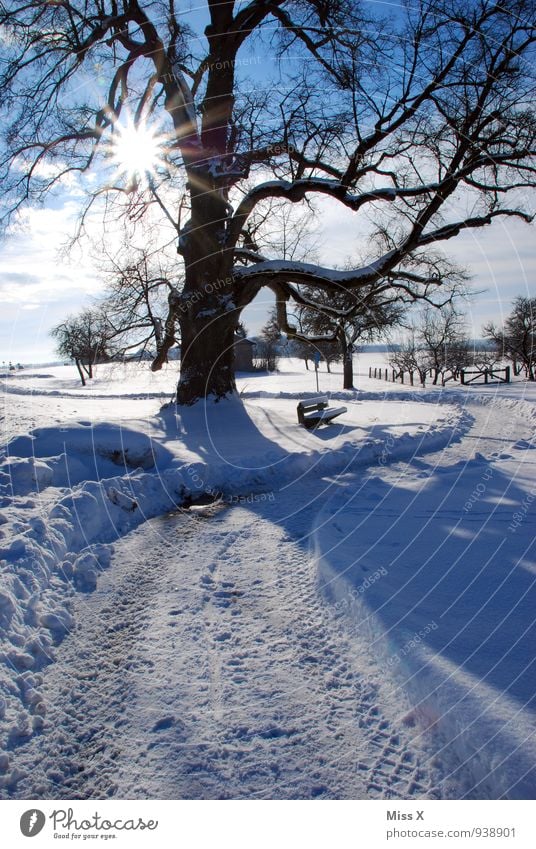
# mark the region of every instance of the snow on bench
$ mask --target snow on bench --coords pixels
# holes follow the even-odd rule
[[[298,422],[308,429],[313,428],[323,423],[329,423],[337,416],[347,411],[347,407],[333,408],[328,407],[328,399],[325,395],[314,399],[307,399],[300,402],[297,408]]]

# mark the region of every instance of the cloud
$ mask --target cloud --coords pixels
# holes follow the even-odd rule
[[[0,290],[13,286],[21,286],[38,285],[40,281],[37,275],[26,272],[4,271],[0,271]]]

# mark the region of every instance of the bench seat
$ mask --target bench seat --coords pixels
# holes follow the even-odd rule
[[[327,424],[336,417],[348,411],[346,407],[334,408],[329,408],[327,397],[322,396],[315,399],[307,399],[299,403],[297,410],[299,423],[309,429],[313,428],[323,423]]]
[[[326,420],[335,417],[343,413],[347,412],[347,407],[341,407],[339,408],[331,408],[320,410],[315,413],[306,414],[305,417],[307,419],[313,418],[311,419]]]

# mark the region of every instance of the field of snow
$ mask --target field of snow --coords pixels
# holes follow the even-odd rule
[[[533,536],[536,394],[525,382],[488,387],[411,387],[368,379],[368,367],[384,365],[381,353],[356,357],[356,391],[343,391],[339,367],[319,373],[319,391],[349,410],[329,426],[308,432],[296,423],[297,400],[316,395],[315,374],[298,361],[282,359],[279,374],[239,375],[239,398],[178,411],[171,402],[178,369],[174,362],[154,376],[145,364],[99,366],[95,379],[82,388],[74,366],[35,368],[4,375],[4,449],[0,457],[0,639],[0,795],[5,798],[536,798],[534,565]]]

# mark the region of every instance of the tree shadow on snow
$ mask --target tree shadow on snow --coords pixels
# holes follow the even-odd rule
[[[437,727],[450,748],[454,747],[466,771],[472,771],[472,797],[496,798],[503,792],[511,798],[536,798],[533,721],[536,708],[536,584],[535,547],[527,492],[499,467],[482,458],[447,467],[433,467],[421,459],[408,464],[415,474],[387,480],[371,476],[353,497],[338,492],[329,504],[330,525],[320,529],[320,578],[324,594],[347,614],[356,635],[367,638],[386,673],[399,679],[417,710],[412,719],[428,718],[428,725]]]
[[[321,592],[356,639],[374,654],[385,677],[394,680],[414,708],[404,720],[436,735],[435,746],[444,752],[453,776],[470,798],[536,798],[534,715],[536,708],[536,588],[535,543],[530,528],[533,501],[527,502],[527,491],[496,463],[480,458],[441,468],[418,458],[408,463],[409,473],[386,479],[371,474],[321,478],[313,473],[297,479],[295,509],[276,495],[273,503],[243,504],[258,517],[283,527],[296,544],[315,554]],[[292,493],[293,481],[281,486],[280,495]],[[316,525],[310,533],[302,534],[316,515]]]

